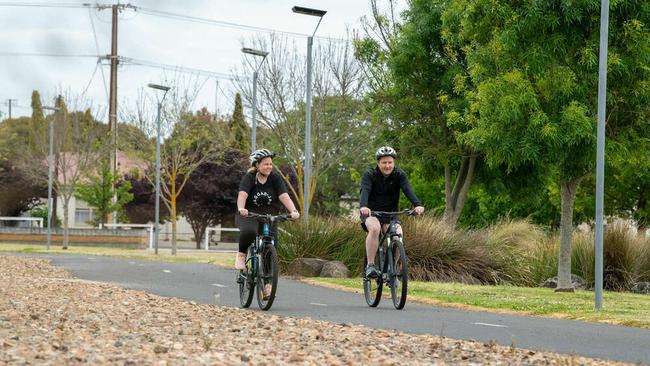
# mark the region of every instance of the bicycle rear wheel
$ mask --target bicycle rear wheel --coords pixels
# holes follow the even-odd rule
[[[266,243],[260,257],[259,270],[257,278],[257,298],[258,304],[261,310],[267,310],[271,308],[275,297],[278,283],[279,270],[277,252],[273,244],[269,243]]]
[[[246,262],[246,265],[244,269],[238,272],[238,276],[237,281],[239,285],[239,289],[240,303],[243,308],[248,308],[252,302],[255,284],[254,275],[253,276],[254,270],[253,266],[255,259],[250,255],[251,251],[249,249],[249,256]]]
[[[406,256],[404,247],[401,241],[396,240],[392,242],[392,272],[389,277],[391,292],[393,303],[396,309],[403,309],[406,303],[408,282],[408,260]]]
[[[377,307],[381,299],[383,282],[382,275],[381,273],[383,269],[382,262],[382,257],[383,253],[380,249],[376,254],[374,262],[375,264],[375,268],[380,272],[376,278],[367,278],[364,271],[363,278],[363,283],[364,293],[367,304],[371,307]],[[364,270],[367,265],[367,257],[364,261]]]

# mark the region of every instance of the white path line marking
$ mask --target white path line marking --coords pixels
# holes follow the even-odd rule
[[[327,305],[328,304],[316,303],[311,302],[313,303],[309,303],[310,305],[321,306],[326,307]]]
[[[163,272],[167,273],[171,273],[171,270],[163,270]]]
[[[227,285],[217,284],[219,283],[215,283],[210,285],[220,288],[224,288],[228,287]]]
[[[478,322],[475,322],[472,324],[479,325],[494,327],[502,328],[506,328],[509,326],[504,325],[494,324]]]

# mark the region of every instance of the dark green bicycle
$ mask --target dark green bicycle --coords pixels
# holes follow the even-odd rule
[[[257,301],[261,310],[267,310],[271,308],[275,297],[278,283],[279,271],[278,256],[275,246],[276,244],[270,230],[273,223],[289,220],[291,215],[263,215],[249,212],[248,216],[255,219],[263,224],[262,229],[248,250],[245,268],[237,273],[237,281],[239,288],[240,303],[243,308],[248,308],[251,304],[255,290],[256,288],[257,296]]]
[[[371,215],[382,218],[389,218],[390,222],[387,228],[380,236],[379,243],[375,257],[375,266],[380,272],[376,278],[367,277],[363,274],[363,283],[364,293],[367,304],[371,307],[376,307],[380,303],[384,283],[390,288],[393,304],[396,309],[403,309],[406,303],[408,283],[408,259],[406,255],[401,235],[397,233],[398,217],[404,215],[413,216],[416,214],[414,210],[406,210],[397,212],[389,212],[373,211]],[[367,257],[364,261],[364,269],[367,264]]]

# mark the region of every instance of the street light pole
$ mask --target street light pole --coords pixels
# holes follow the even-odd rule
[[[269,52],[247,48],[242,48],[242,52],[244,53],[262,57],[262,61],[258,65],[256,69],[253,74],[253,89],[252,112],[252,122],[251,145],[251,153],[256,150],[256,126],[257,92],[257,88],[258,72],[265,60]]]
[[[54,161],[53,150],[53,118],[51,118],[48,125],[49,144],[48,163],[48,190],[47,213],[47,250],[49,250],[51,245],[52,216],[52,198],[53,176]],[[59,108],[47,106],[43,106],[43,110],[49,110],[55,112],[59,110]]]
[[[157,115],[156,122],[157,126],[156,149],[156,165],[155,188],[155,211],[154,234],[154,248],[155,254],[158,254],[159,240],[159,229],[160,207],[159,203],[160,199],[160,150],[161,126],[160,118],[162,103],[170,87],[150,83],[148,86],[153,89],[164,91],[163,97],[158,101],[157,108]]]
[[[312,53],[313,37],[319,26],[326,11],[317,9],[295,6],[291,9],[295,13],[320,17],[312,35],[307,38],[307,74],[306,97],[306,104],[305,108],[306,112],[305,149],[303,196],[303,219],[308,223],[309,207],[310,186],[311,164],[311,105],[312,93],[311,89],[312,67]]]
[[[604,169],[605,147],[605,133],[606,99],[608,39],[609,0],[601,0],[600,44],[599,57],[599,73],[597,119],[597,148],[596,189],[596,197],[595,208],[596,212],[595,243],[595,306],[596,310],[600,310],[602,306],[603,276],[603,217],[604,195]]]

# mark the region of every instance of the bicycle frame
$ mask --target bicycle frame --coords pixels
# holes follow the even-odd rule
[[[396,214],[392,214],[391,219],[385,231],[382,228],[378,244],[378,249],[379,255],[382,255],[383,265],[384,268],[380,268],[381,274],[384,281],[388,281],[388,276],[394,273],[393,262],[392,238],[396,236],[400,238],[403,236],[397,233],[397,225],[399,221]],[[380,216],[385,213],[377,213]],[[406,210],[403,214],[407,214]]]
[[[253,289],[257,286],[257,299],[261,310],[268,310],[272,306],[275,296],[278,279],[278,263],[275,238],[271,233],[271,226],[276,222],[288,220],[291,215],[262,215],[250,212],[248,216],[262,224],[262,227],[249,247],[246,260],[246,270],[240,271],[238,277],[238,281],[240,288],[240,300],[242,307],[246,308],[249,306],[253,296]],[[269,292],[267,293],[266,286],[271,285]]]

